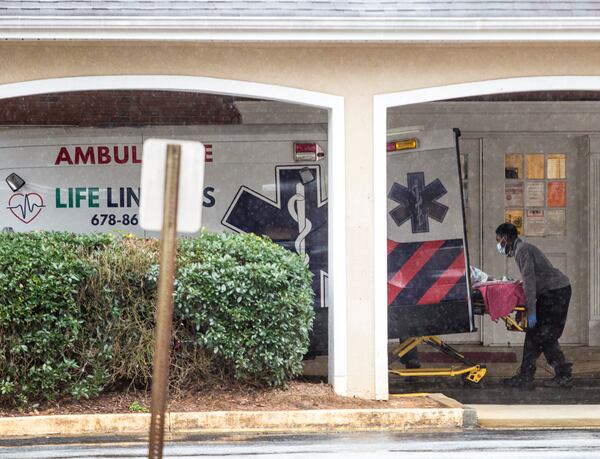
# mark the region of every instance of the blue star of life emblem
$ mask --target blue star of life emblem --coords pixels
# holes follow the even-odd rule
[[[394,182],[388,194],[388,198],[399,204],[399,205],[389,212],[389,214],[398,227],[411,219],[411,225],[412,233],[425,233],[430,231],[429,224],[429,217],[442,224],[449,207],[436,201],[448,192],[440,180],[436,179],[425,186],[425,176],[424,172],[416,172],[412,173],[407,173],[407,187]]]
[[[241,187],[222,220],[222,224],[233,231],[259,234],[267,236],[280,245],[303,256],[314,276],[312,286],[315,293],[315,307],[326,307],[326,296],[328,253],[328,225],[327,216],[328,210],[327,199],[322,196],[321,171],[319,166],[296,166],[276,166],[275,171],[275,196],[274,200],[246,186]]]

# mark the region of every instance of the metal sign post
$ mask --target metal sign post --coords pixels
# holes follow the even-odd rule
[[[177,213],[178,204],[179,176],[181,149],[179,145],[167,145],[165,196],[163,210],[163,220],[162,237],[160,251],[160,267],[157,308],[155,314],[155,347],[154,352],[151,397],[151,416],[149,446],[149,459],[161,459],[163,454],[165,414],[168,390],[169,369],[171,341],[171,330],[173,310],[173,288],[175,273]]]
[[[173,308],[173,294],[175,275],[177,231],[195,233],[200,229],[201,217],[205,149],[201,143],[150,139],[144,143],[144,161],[142,166],[140,213],[140,225],[146,230],[153,231],[162,230],[157,306],[155,314],[155,345],[153,361],[151,412],[148,459],[162,459],[163,453],[165,418],[168,390]]]

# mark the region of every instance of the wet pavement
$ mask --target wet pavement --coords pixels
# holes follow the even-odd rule
[[[426,392],[441,393],[464,404],[570,404],[600,404],[600,378],[583,378],[574,379],[574,386],[570,388],[549,388],[543,387],[543,379],[536,380],[535,390],[524,390],[517,388],[513,388],[502,385],[502,378],[485,377],[478,385],[465,384],[461,377],[441,378],[410,378],[390,377],[390,394],[415,393]]]
[[[485,454],[486,459],[530,459],[597,459],[600,448],[600,432],[580,430],[558,431],[490,431],[475,430],[460,432],[387,433],[383,432],[336,434],[227,436],[204,436],[188,437],[166,445],[164,458],[250,458],[337,459],[348,458],[383,459],[400,457],[414,459],[463,459],[470,456]],[[104,440],[93,443],[61,443],[54,439],[54,444],[41,445],[15,444],[7,446],[0,442],[0,459],[111,458],[147,458],[147,447],[144,442],[120,439]]]

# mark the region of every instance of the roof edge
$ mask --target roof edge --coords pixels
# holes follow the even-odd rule
[[[51,16],[0,16],[0,40],[104,40],[179,41],[327,41],[340,42],[351,41],[368,42],[499,41],[600,41],[600,17],[535,17],[513,18],[508,17],[488,18],[465,17],[449,18],[374,18],[254,17],[179,17]]]

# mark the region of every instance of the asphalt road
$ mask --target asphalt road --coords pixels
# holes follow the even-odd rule
[[[390,382],[390,393],[405,393],[418,392],[441,393],[464,404],[550,404],[554,405],[565,404],[600,404],[600,379],[575,379],[573,388],[547,388],[542,386],[542,380],[537,381],[534,390],[523,390],[502,385],[500,378],[485,378],[482,384],[476,386],[464,384],[460,377],[446,378],[403,378],[391,377]]]
[[[164,458],[215,458],[324,459],[360,458],[371,459],[403,458],[412,459],[462,459],[484,455],[486,459],[585,459],[597,459],[600,455],[600,431],[491,431],[476,430],[467,432],[425,433],[365,433],[318,435],[279,435],[244,437],[189,437],[166,445]],[[51,441],[39,439],[34,444],[18,442],[0,442],[0,458],[28,459],[39,458],[111,458],[147,458],[147,446],[132,438],[128,441],[112,439],[94,443],[83,443],[79,440],[53,439],[54,444],[43,444]]]

